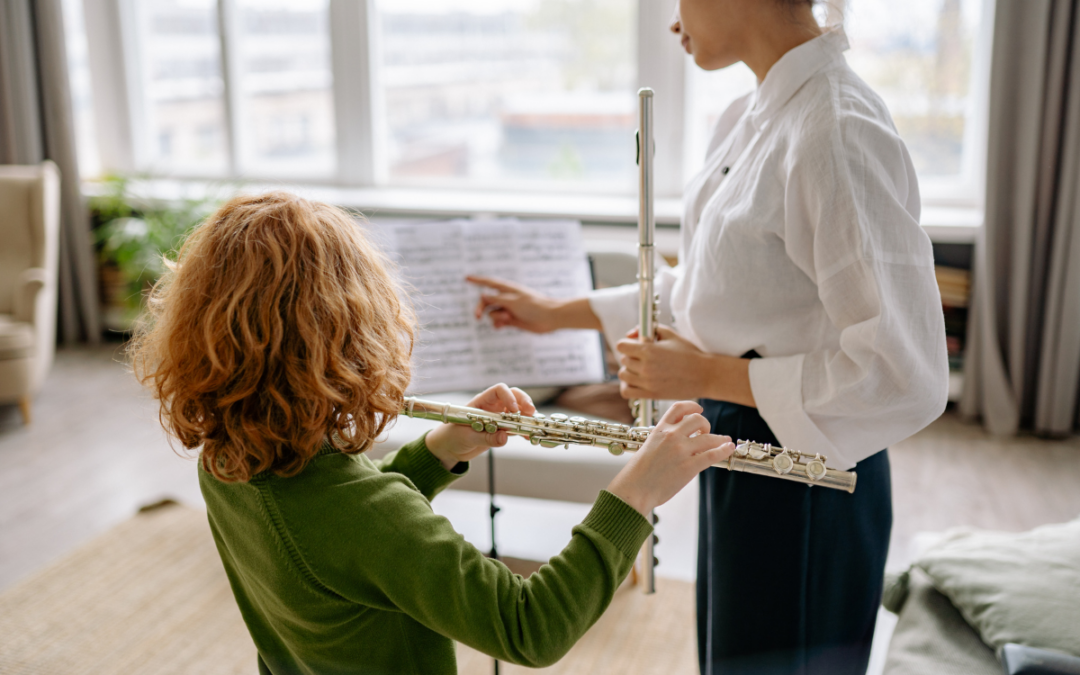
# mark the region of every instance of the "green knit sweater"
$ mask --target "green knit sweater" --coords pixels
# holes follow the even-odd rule
[[[423,437],[376,463],[363,455],[346,455],[327,447],[299,474],[289,479],[262,473],[247,483],[224,483],[200,468],[200,483],[216,543],[240,610],[259,653],[261,674],[413,673],[427,675],[456,673],[455,640],[505,661],[538,668],[558,661],[600,616],[632,566],[636,553],[653,528],[638,512],[607,491],[602,492],[564,550],[526,581],[466,542],[446,519],[433,513],[429,501],[468,468],[465,463],[448,472],[426,448]]]

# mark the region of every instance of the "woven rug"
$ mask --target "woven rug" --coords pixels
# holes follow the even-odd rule
[[[209,675],[256,674],[256,653],[235,604],[211,536],[204,511],[174,505],[151,509],[110,530],[60,561],[0,594],[0,673],[7,675],[75,675],[88,674]],[[646,597],[638,589],[626,586],[617,593],[610,609],[561,662],[541,672],[503,664],[500,672],[506,675],[528,672],[571,674],[601,673],[664,674],[697,672],[694,641],[693,588],[689,583],[660,579],[656,596]],[[459,667],[462,675],[487,675],[492,672],[491,658],[459,645]]]

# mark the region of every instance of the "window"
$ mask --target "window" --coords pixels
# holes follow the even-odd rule
[[[850,66],[883,98],[910,153],[920,180],[924,202],[977,203],[985,120],[980,113],[984,79],[978,76],[980,50],[987,45],[980,44],[984,0],[913,0],[904,4],[902,12],[892,0],[836,0],[821,12],[822,23],[831,24],[843,19],[851,47],[845,55]],[[688,128],[684,172],[700,168],[715,120],[728,104],[755,87],[756,77],[743,63],[709,74],[690,64],[687,102]]]
[[[980,67],[986,68],[988,54],[979,54],[984,0],[910,0],[904,4],[904,11],[898,13],[896,4],[887,0],[849,0],[845,18],[852,47],[847,56],[850,64],[884,99],[907,146],[920,179],[924,199],[974,200],[981,167],[985,118],[981,115],[985,78],[975,76]]]
[[[451,181],[492,185],[558,184],[610,191],[627,190],[633,178],[632,139],[636,124],[635,7],[624,0],[547,0],[497,3],[438,0],[424,1],[382,0],[378,3],[381,33],[381,78],[388,130],[388,175],[393,182]]]
[[[136,37],[140,56],[138,62],[141,68],[137,75],[141,96],[139,103],[144,121],[147,139],[157,138],[157,143],[146,143],[145,168],[155,173],[209,175],[225,175],[229,166],[226,126],[226,106],[217,5],[216,0],[143,0],[135,5]]]
[[[282,179],[354,186],[398,186],[631,196],[635,193],[633,131],[636,126],[636,89],[643,83],[657,88],[658,196],[677,196],[679,188],[701,165],[713,123],[729,102],[756,86],[753,74],[742,64],[710,74],[696,68],[667,32],[671,6],[650,0],[142,0],[65,2],[72,30],[72,77],[80,138],[96,135],[104,169],[201,178]],[[821,9],[823,21],[843,17],[852,43],[848,63],[884,97],[917,165],[926,202],[976,203],[980,169],[989,32],[982,17],[985,0],[911,0],[900,10],[888,0],[833,0]],[[88,13],[85,36],[70,16],[84,3]],[[90,121],[88,79],[94,83],[97,125]]]
[[[333,176],[336,162],[332,77],[330,60],[327,0],[236,0],[232,31],[236,52],[236,94],[240,163],[244,170],[285,177]]]

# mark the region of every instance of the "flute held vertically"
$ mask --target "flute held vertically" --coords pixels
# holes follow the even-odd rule
[[[653,180],[653,89],[646,87],[639,90],[639,125],[637,135],[637,158],[639,181],[639,215],[638,222],[639,244],[638,276],[639,288],[639,339],[643,342],[650,343],[655,341],[658,318],[658,299],[655,292],[655,261],[654,240],[655,230]],[[659,562],[654,553],[654,546],[659,540],[653,535],[645,543],[642,549],[643,567],[643,588],[647,594],[655,593],[655,567]],[[658,415],[658,402],[650,399],[641,399],[630,402],[637,427],[651,427],[656,424]],[[649,514],[649,519],[654,525],[657,521],[655,514]]]
[[[639,171],[638,266],[639,300],[639,337],[642,342],[654,342],[658,320],[658,299],[655,292],[655,225],[653,191],[653,152],[654,148],[652,130],[653,90],[647,87],[639,90],[639,126],[637,134],[637,162]],[[631,402],[636,427],[651,427],[656,423],[658,414],[657,400],[639,399]]]
[[[653,429],[559,414],[530,416],[519,413],[494,413],[475,408],[409,397],[405,399],[401,414],[405,416],[471,426],[474,430],[492,433],[503,430],[510,434],[527,437],[533,445],[548,447],[586,445],[601,447],[616,455],[640,449]],[[729,459],[715,465],[716,467],[836,489],[850,493],[855,490],[856,473],[826,468],[826,458],[819,454],[809,455],[793,450],[739,439],[735,452]]]

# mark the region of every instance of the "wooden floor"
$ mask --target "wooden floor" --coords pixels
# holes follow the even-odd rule
[[[93,349],[62,350],[44,389],[34,402],[34,425],[24,428],[16,406],[0,407],[0,590],[67,553],[91,537],[129,518],[139,506],[169,496],[195,505],[201,504],[193,463],[172,453],[157,422],[155,405],[127,373],[115,346]],[[1044,523],[1064,521],[1080,515],[1080,439],[1048,441],[1031,438],[998,439],[948,413],[923,432],[891,449],[895,518],[889,565],[894,569],[908,562],[915,534],[960,525],[1019,531]]]
[[[131,517],[138,507],[170,494],[188,503],[202,504],[192,462],[173,455],[157,422],[155,405],[121,364],[117,345],[91,350],[62,350],[43,389],[34,402],[34,424],[24,428],[16,407],[0,407],[0,590],[69,552],[88,539]]]

